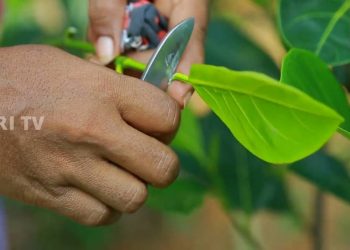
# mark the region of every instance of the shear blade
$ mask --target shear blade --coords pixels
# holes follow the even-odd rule
[[[176,71],[178,65],[184,52],[191,37],[194,27],[195,22],[194,18],[190,18],[183,21],[171,30],[163,40],[158,47],[149,62],[143,75],[141,79],[154,85],[164,90],[166,90],[172,78]]]

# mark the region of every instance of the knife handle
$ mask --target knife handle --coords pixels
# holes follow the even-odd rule
[[[153,3],[149,0],[129,0],[125,10],[122,37],[121,47],[123,52],[134,51],[143,51],[156,48],[162,40],[166,35],[168,31],[168,20],[163,16],[159,12]]]

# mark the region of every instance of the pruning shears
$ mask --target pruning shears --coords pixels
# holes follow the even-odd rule
[[[193,17],[183,21],[166,33],[164,33],[167,28],[164,27],[165,23],[165,18],[160,15],[153,4],[151,2],[144,0],[138,0],[134,1],[129,1],[129,11],[136,7],[143,8],[143,11],[148,10],[147,13],[140,14],[142,9],[139,9],[139,16],[135,15],[129,15],[128,23],[135,26],[124,30],[124,38],[126,33],[129,40],[127,40],[123,40],[124,50],[130,50],[130,44],[126,46],[127,42],[130,40],[144,41],[147,46],[141,44],[140,46],[134,49],[139,50],[143,50],[157,47],[146,68],[141,79],[158,87],[165,91],[166,90],[176,71],[178,65],[190,39],[193,31],[195,22]],[[153,27],[153,33],[142,32],[140,33],[141,37],[136,38],[132,38],[131,33],[127,30],[136,30],[134,27],[144,27],[140,30],[148,31]],[[147,40],[152,36],[154,39]],[[148,35],[145,37],[141,36],[144,34]],[[137,18],[137,20],[133,20],[132,18]],[[136,47],[137,43],[134,44]]]
[[[159,12],[155,6],[152,0],[128,0],[127,5],[125,9],[124,20],[124,24],[122,38],[122,51],[129,51],[131,50],[142,51],[156,48],[166,35],[168,31],[168,20],[163,16]]]

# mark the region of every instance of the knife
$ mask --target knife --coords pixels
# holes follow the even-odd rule
[[[154,85],[160,88],[165,91],[171,82],[173,76],[176,72],[177,67],[186,48],[191,37],[194,27],[195,22],[194,18],[190,18],[183,21],[169,31],[167,35],[159,45],[147,65],[146,69],[143,74],[141,79]]]

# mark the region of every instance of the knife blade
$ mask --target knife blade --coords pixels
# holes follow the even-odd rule
[[[173,28],[167,35],[160,44],[151,58],[143,74],[141,79],[154,85],[160,88],[165,91],[171,81],[173,76],[176,72],[177,67],[186,48],[191,37],[194,27],[195,22],[194,18],[190,18],[183,21]]]

